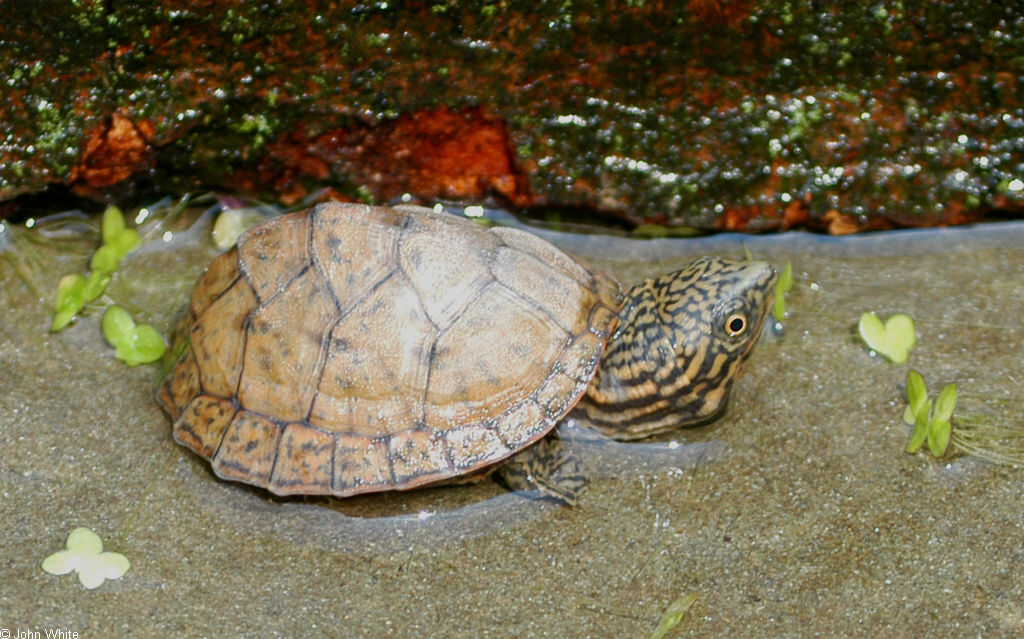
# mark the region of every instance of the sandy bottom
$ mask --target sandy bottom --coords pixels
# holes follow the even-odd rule
[[[958,382],[962,412],[1024,427],[1024,226],[1003,224],[975,230],[900,233],[842,240],[793,235],[743,240],[756,255],[781,265],[791,259],[797,279],[783,336],[763,339],[720,422],[658,441],[626,446],[578,435],[572,442],[589,469],[590,484],[579,506],[572,509],[506,492],[494,482],[350,500],[282,500],[216,479],[201,460],[172,442],[168,421],[155,404],[156,366],[129,368],[111,358],[94,313],[60,334],[48,334],[50,304],[59,274],[83,269],[89,246],[27,248],[23,238],[6,249],[0,264],[0,626],[26,633],[61,627],[81,636],[591,637],[648,637],[669,603],[690,592],[699,600],[670,637],[1018,637],[1024,635],[1024,472],[963,457],[943,462],[902,452],[910,430],[901,421],[904,379],[910,366],[921,371],[933,395],[946,381]],[[212,252],[206,241],[172,250],[144,251],[129,257],[109,295],[165,331]],[[558,242],[628,281],[669,270],[700,253],[742,254],[738,238],[644,242],[551,235]],[[77,525],[89,527],[133,563],[127,576],[87,592],[74,577],[44,574],[39,565]],[[906,366],[873,357],[852,335],[860,313],[909,313],[916,320],[919,342]]]

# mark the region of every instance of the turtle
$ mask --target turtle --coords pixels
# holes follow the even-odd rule
[[[617,440],[634,440],[714,419],[724,409],[730,390],[758,339],[774,290],[775,270],[766,262],[703,257],[680,269],[625,289],[612,276],[588,267],[532,233],[508,227],[485,227],[464,217],[411,205],[389,207],[332,202],[269,219],[241,235],[235,247],[215,258],[196,283],[171,352],[178,354],[157,389],[158,400],[172,420],[174,440],[209,461],[217,477],[264,488],[277,495],[329,495],[341,497],[477,478],[496,469],[507,487],[574,504],[585,482],[578,460],[565,452],[553,429],[568,416]]]

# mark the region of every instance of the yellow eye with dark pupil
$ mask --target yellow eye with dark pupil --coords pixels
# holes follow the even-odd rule
[[[737,313],[728,317],[725,324],[726,331],[730,337],[735,337],[745,333],[747,326],[747,320],[744,314]]]

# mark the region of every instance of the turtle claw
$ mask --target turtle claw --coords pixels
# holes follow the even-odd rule
[[[536,498],[552,500],[565,505],[575,506],[586,483],[580,458],[566,450],[564,444],[557,436],[552,434],[539,441],[500,465],[497,471],[502,481],[510,490],[534,493]]]

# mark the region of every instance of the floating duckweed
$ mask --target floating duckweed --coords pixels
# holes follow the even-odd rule
[[[212,235],[215,246],[221,251],[226,251],[235,245],[240,235],[260,222],[267,218],[255,208],[228,208],[221,212],[214,224]]]
[[[866,312],[861,315],[858,325],[858,331],[860,336],[870,349],[882,355],[894,363],[901,364],[906,362],[910,351],[916,343],[916,333],[912,318],[905,314],[894,314],[883,323],[874,312]]]
[[[92,271],[110,274],[114,272],[119,264],[120,258],[116,249],[109,245],[104,244],[94,253],[90,263],[90,268]]]
[[[58,284],[54,308],[54,314],[50,329],[55,332],[60,330],[70,323],[74,317],[84,306],[85,277],[80,274],[70,274],[62,277]]]
[[[137,230],[126,228],[122,211],[118,207],[112,206],[106,209],[102,218],[102,236],[104,246],[111,248],[118,262],[129,252],[138,246],[140,239]]]
[[[949,446],[952,430],[951,418],[957,402],[957,393],[955,384],[951,383],[943,387],[934,403],[927,396],[927,390],[923,377],[915,370],[911,369],[908,373],[906,381],[908,404],[903,416],[904,421],[913,425],[913,430],[905,451],[912,454],[917,452],[926,441],[933,456],[939,458],[945,454]]]
[[[65,275],[58,284],[54,308],[54,315],[50,330],[59,331],[70,323],[86,304],[99,298],[106,289],[122,259],[141,242],[137,230],[125,228],[123,213],[119,208],[112,206],[106,209],[102,217],[101,232],[103,243],[95,252],[90,261],[90,272],[87,278],[79,274]]]
[[[792,287],[794,280],[791,262],[788,261],[779,276],[776,286],[775,296],[772,313],[775,320],[780,323],[784,320],[787,311],[785,301],[785,296]]]
[[[649,639],[662,639],[681,622],[685,615],[698,599],[697,593],[690,593],[680,597],[669,605],[662,617],[657,628],[650,635]]]
[[[115,349],[115,357],[131,366],[158,361],[166,349],[166,343],[162,335],[152,326],[145,324],[136,324],[128,312],[119,306],[113,304],[104,314],[102,321],[102,328],[105,338]]]
[[[102,541],[96,533],[85,527],[80,527],[73,530],[68,536],[65,549],[49,555],[42,563],[42,570],[52,575],[61,575],[77,571],[80,583],[88,589],[95,589],[108,579],[113,580],[121,578],[130,568],[130,562],[123,554],[108,551],[104,552]]]

